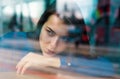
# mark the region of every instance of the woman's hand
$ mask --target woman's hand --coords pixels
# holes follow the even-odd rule
[[[17,67],[17,73],[19,74],[23,74],[26,70],[27,69],[30,67],[35,68],[45,67],[49,66],[54,67],[58,67],[56,68],[60,67],[60,58],[58,57],[48,57],[33,53],[30,53],[28,54],[20,60],[21,61],[17,64],[16,69]]]

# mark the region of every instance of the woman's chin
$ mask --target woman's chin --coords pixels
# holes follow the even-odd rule
[[[54,54],[53,54],[43,53],[43,56],[50,57],[52,57],[56,55]]]

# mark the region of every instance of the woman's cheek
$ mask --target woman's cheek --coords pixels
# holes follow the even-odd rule
[[[67,45],[60,45],[62,46],[58,46],[58,51],[61,52],[65,51],[67,47]]]
[[[38,41],[47,42],[49,38],[47,34],[43,31],[40,36],[40,40]]]

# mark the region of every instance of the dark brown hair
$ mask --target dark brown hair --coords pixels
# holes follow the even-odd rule
[[[76,46],[80,44],[78,43],[83,43],[82,39],[81,41],[82,35],[82,34],[86,34],[87,36],[87,32],[84,30],[85,24],[85,23],[82,17],[82,19],[76,19],[74,15],[74,14],[70,17],[65,16],[61,18],[66,24],[70,24],[74,25],[76,29],[72,31],[70,31],[70,34],[69,32],[71,38],[72,38],[73,41],[75,38],[76,42],[75,40],[74,42]],[[52,4],[48,7],[47,8],[42,15],[39,20],[37,24],[36,33],[36,39],[39,40],[39,36],[42,28],[44,24],[52,14],[57,14],[58,16],[62,14],[57,13],[56,8],[56,6],[54,2],[53,4]],[[87,45],[89,42],[88,40]]]

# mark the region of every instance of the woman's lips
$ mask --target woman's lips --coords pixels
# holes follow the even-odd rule
[[[56,53],[53,51],[48,49],[45,53],[49,55],[54,55]]]

